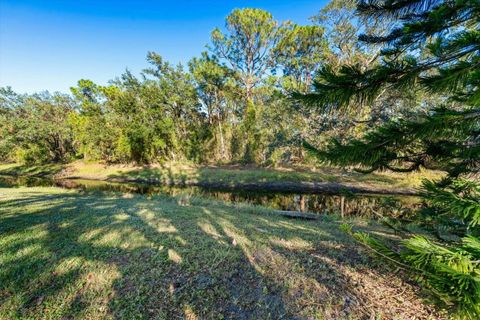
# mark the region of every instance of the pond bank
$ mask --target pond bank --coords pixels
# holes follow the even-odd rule
[[[235,191],[243,190],[248,191],[277,192],[308,193],[341,194],[348,193],[373,194],[384,195],[417,195],[418,191],[412,188],[396,189],[389,189],[376,186],[358,185],[354,185],[345,183],[329,182],[311,182],[289,181],[267,182],[262,181],[258,182],[245,182],[207,181],[198,181],[194,180],[176,181],[162,181],[161,179],[127,178],[90,178],[79,176],[72,176],[67,178],[74,180],[79,179],[120,183],[140,183],[158,186],[187,187],[192,186],[213,189]]]
[[[408,216],[422,205],[420,199],[415,196],[349,193],[345,192],[333,194],[328,193],[276,192],[262,190],[250,191],[243,189],[208,188],[195,186],[166,186],[162,185],[126,182],[119,183],[100,180],[70,179],[53,179],[37,177],[6,176],[0,174],[0,187],[58,187],[86,191],[127,194],[142,194],[150,197],[158,195],[169,196],[196,197],[219,200],[226,203],[241,204],[246,204],[265,207],[275,210],[301,213],[324,214],[336,213],[345,216],[359,216],[366,217],[387,216]]]
[[[347,193],[414,195],[424,178],[429,179],[435,179],[442,176],[442,173],[431,171],[399,175],[394,173],[378,173],[364,174],[330,167],[312,168],[295,167],[287,168],[267,168],[239,166],[197,166],[190,164],[170,163],[162,165],[139,166],[127,165],[109,165],[77,161],[69,164],[54,164],[39,166],[23,166],[15,164],[0,164],[0,174],[22,176],[40,176],[50,178],[69,178],[126,183],[139,183],[169,186],[195,186],[215,189],[257,191],[306,193],[328,193],[332,194]]]

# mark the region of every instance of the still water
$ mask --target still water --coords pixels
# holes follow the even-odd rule
[[[351,215],[367,217],[376,217],[383,216],[407,218],[423,205],[418,197],[408,196],[397,196],[349,194],[334,195],[330,194],[305,194],[293,193],[246,191],[239,190],[233,191],[218,190],[195,187],[168,187],[134,183],[120,183],[75,179],[66,179],[54,180],[42,178],[33,178],[0,176],[0,187],[37,186],[51,186],[88,191],[135,193],[147,195],[162,195],[173,196],[184,195],[211,198],[230,203],[245,203],[264,206],[279,210],[296,211],[318,213],[333,213],[347,216]]]

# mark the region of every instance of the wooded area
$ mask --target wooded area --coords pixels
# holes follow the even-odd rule
[[[110,85],[102,86],[87,80],[79,80],[76,87],[71,88],[71,94],[43,93],[28,95],[15,94],[10,88],[1,88],[1,125],[0,156],[3,161],[8,160],[30,164],[54,161],[67,161],[78,158],[107,161],[113,163],[124,162],[153,163],[168,160],[189,160],[200,163],[227,163],[236,162],[269,165],[305,161],[305,153],[301,145],[304,140],[321,147],[330,137],[360,137],[362,132],[390,119],[396,119],[416,108],[421,108],[415,102],[427,95],[416,94],[400,99],[398,91],[388,90],[371,108],[358,108],[356,112],[332,111],[328,113],[293,102],[289,97],[292,92],[307,92],[312,84],[316,72],[327,64],[337,68],[342,64],[355,65],[365,68],[379,63],[379,47],[372,48],[356,39],[361,32],[386,32],[386,23],[366,24],[355,16],[355,2],[342,0],[332,2],[312,19],[312,25],[301,26],[288,21],[280,22],[275,20],[270,13],[257,9],[234,10],[226,20],[225,27],[213,30],[208,51],[190,61],[187,66],[171,65],[156,52],[148,52],[147,59],[149,66],[138,77],[128,71],[114,79]],[[434,101],[424,100],[426,110]]]

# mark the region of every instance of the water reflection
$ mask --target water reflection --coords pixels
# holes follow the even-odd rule
[[[22,177],[10,177],[2,176],[0,180],[0,187],[33,186],[55,186],[72,189],[79,189],[89,191],[125,192],[152,195],[158,194],[171,196],[184,195],[212,198],[231,203],[246,203],[274,208],[272,209],[320,213],[333,213],[348,216],[378,217],[383,216],[408,218],[422,206],[420,199],[412,196],[359,195],[304,194],[292,193],[213,190],[197,187],[165,187],[134,183],[120,183],[75,179],[52,180],[40,178]]]

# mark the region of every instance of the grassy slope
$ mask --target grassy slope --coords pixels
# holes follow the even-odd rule
[[[22,175],[51,175],[59,172],[64,168],[63,177],[72,176],[89,179],[108,179],[115,178],[120,179],[124,178],[135,179],[155,179],[159,181],[181,183],[188,181],[238,183],[263,182],[279,182],[283,181],[298,182],[336,182],[360,186],[371,186],[381,188],[415,188],[420,186],[422,179],[426,178],[430,179],[440,177],[442,173],[430,171],[424,171],[420,173],[401,174],[389,173],[382,173],[362,174],[334,168],[319,168],[315,169],[295,168],[281,168],[277,169],[230,167],[203,167],[181,164],[166,164],[162,166],[137,167],[116,165],[110,166],[94,163],[86,163],[79,161],[63,166],[55,165],[28,167],[15,165],[0,165],[0,173],[12,173]]]
[[[0,174],[12,174],[26,176],[52,176],[58,173],[66,167],[61,164],[48,164],[42,165],[26,166],[13,163],[9,163],[7,164],[0,164]]]
[[[288,219],[269,214],[267,209],[248,207],[232,207],[218,202],[184,197],[169,198],[155,197],[151,199],[137,195],[87,194],[55,188],[2,188],[0,192],[0,319],[29,318],[98,318],[221,319],[277,319],[297,317],[324,318],[369,318],[372,314],[384,318],[426,318],[430,312],[415,294],[415,289],[381,265],[377,265],[347,236],[339,230],[340,222],[330,216],[314,222]],[[381,226],[355,219],[355,226],[392,238]]]

